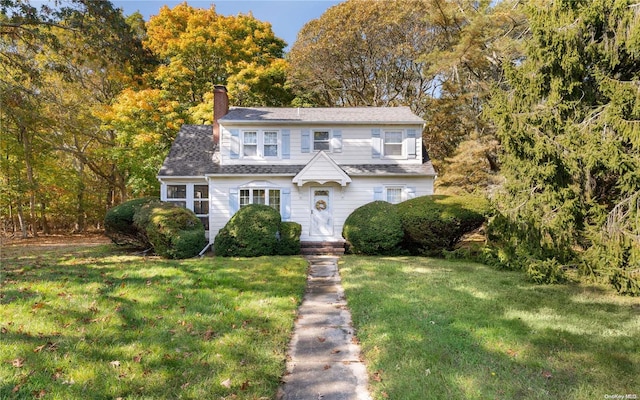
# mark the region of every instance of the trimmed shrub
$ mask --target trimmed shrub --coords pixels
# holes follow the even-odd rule
[[[295,222],[281,222],[279,232],[280,232],[277,250],[277,254],[282,255],[295,255],[300,254],[301,250],[300,235],[301,237],[302,228],[300,224]]]
[[[374,202],[363,205],[352,212],[346,220],[343,229],[343,237],[347,240],[350,252],[357,254],[378,255],[386,255],[398,253],[400,244],[404,235],[401,221],[395,205],[382,201],[374,201]]]
[[[104,222],[106,236],[110,238],[115,244],[122,245],[130,245],[141,248],[147,248],[151,246],[147,239],[145,234],[134,223],[134,215],[139,211],[141,207],[153,201],[159,201],[159,199],[154,197],[146,197],[128,201],[112,208],[107,211]]]
[[[224,256],[253,257],[264,255],[275,255],[278,249],[278,234],[280,227],[281,218],[279,212],[270,206],[253,204],[244,207],[234,214],[225,226],[219,232],[216,236],[214,243],[214,250],[216,255]]]
[[[423,196],[400,203],[396,206],[398,211],[404,232],[404,238],[401,246],[413,254],[431,256],[441,256],[443,250],[453,250],[457,242],[466,234],[482,226],[490,209],[489,203],[485,198],[474,196],[455,196],[434,195],[430,196]]]
[[[193,212],[185,208],[166,202],[152,202],[141,207],[134,217],[134,222],[138,229],[145,232],[147,238],[158,255],[168,258],[180,259],[194,257],[204,248],[207,242],[203,225]]]

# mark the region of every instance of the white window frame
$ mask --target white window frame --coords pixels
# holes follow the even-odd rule
[[[389,186],[384,186],[383,193],[383,199],[388,202],[392,204],[397,204],[406,200],[407,200],[407,193],[406,186],[400,185],[387,185]],[[398,201],[390,201],[389,198],[389,191],[392,190],[400,190],[400,200]]]
[[[281,213],[282,205],[282,192],[281,188],[273,187],[265,187],[245,186],[239,188],[238,195],[238,209],[248,205],[253,204],[262,204],[266,205],[271,206],[271,191],[278,192],[278,203],[277,211]],[[256,191],[264,191],[264,203],[254,203]],[[248,197],[242,192],[248,191]],[[248,202],[243,203],[243,199],[247,199]]]
[[[282,135],[280,130],[275,129],[251,130],[248,129],[241,132],[240,143],[240,158],[249,159],[280,159],[282,156]],[[248,133],[256,133],[256,154],[248,156],[245,153],[245,136]],[[269,156],[265,155],[265,146],[277,146],[277,154],[274,156]],[[265,143],[265,134],[269,134],[274,132],[277,136],[276,143]],[[254,144],[250,145],[254,147]]]
[[[406,154],[405,145],[406,134],[404,130],[385,130],[382,132],[381,143],[382,151],[382,155],[384,158],[397,159],[405,159],[407,158]],[[386,140],[388,134],[400,134],[400,143],[395,143],[392,145],[400,145],[400,154],[387,154],[386,147],[387,145]]]
[[[311,131],[311,143],[312,151],[315,152],[323,151],[328,152],[332,152],[332,130],[330,129],[316,129]],[[316,149],[316,145],[315,134],[320,132],[325,133],[327,133],[327,139],[325,142],[324,140],[318,143],[326,143],[328,147],[326,148],[328,149]]]
[[[207,220],[207,224],[203,223],[205,227],[205,231],[208,231],[207,226],[209,222],[209,218],[211,205],[209,193],[209,182],[165,182],[162,187],[161,196],[161,200],[164,201],[173,203],[181,207],[187,208],[195,213],[195,202],[206,202],[207,204],[206,214],[196,213],[196,216],[203,221]],[[170,197],[170,192],[169,188],[172,186],[185,186],[185,197]],[[195,198],[195,186],[207,186],[206,198]]]

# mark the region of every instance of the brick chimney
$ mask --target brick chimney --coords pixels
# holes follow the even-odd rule
[[[217,146],[219,144],[220,136],[220,130],[218,120],[223,117],[228,113],[229,109],[229,103],[227,91],[226,87],[223,85],[214,85],[214,113],[213,134],[214,142]]]

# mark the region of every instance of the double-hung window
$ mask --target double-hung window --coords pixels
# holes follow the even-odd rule
[[[274,158],[279,156],[279,132],[274,130],[266,130],[264,131],[243,131],[242,136],[242,156],[248,158],[263,158],[267,157]]]
[[[385,131],[383,141],[383,153],[385,157],[390,157],[397,158],[403,155],[403,131]]]
[[[401,202],[405,199],[403,195],[404,191],[404,187],[398,186],[387,186],[389,187],[385,187],[385,198],[387,202],[394,204],[396,204]]]
[[[256,188],[239,189],[240,208],[250,204],[261,204],[270,206],[280,212],[281,199],[280,190],[278,189]]]
[[[258,132],[254,131],[244,131],[243,134],[243,157],[254,157],[258,156]]]
[[[319,151],[323,150],[326,151],[330,151],[330,135],[329,131],[313,131],[313,151]]]

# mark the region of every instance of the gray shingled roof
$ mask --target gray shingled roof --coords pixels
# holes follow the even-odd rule
[[[421,124],[425,121],[413,113],[409,107],[364,107],[342,108],[249,108],[235,107],[219,120],[221,124],[232,122],[243,123],[263,123],[267,122],[282,123],[317,123],[348,124],[387,123],[388,124]]]
[[[203,176],[214,170],[218,166],[217,157],[217,149],[214,148],[213,137],[213,129],[212,125],[183,125],[180,130],[159,172],[159,176]]]
[[[294,176],[302,170],[305,165],[220,165],[218,149],[214,147],[212,125],[184,125],[178,134],[164,163],[159,172],[159,176],[166,177],[204,176],[209,174],[230,175],[281,175]],[[342,169],[351,176],[384,175],[435,175],[435,171],[430,160],[422,164],[412,164],[408,165],[388,164],[341,165]]]

